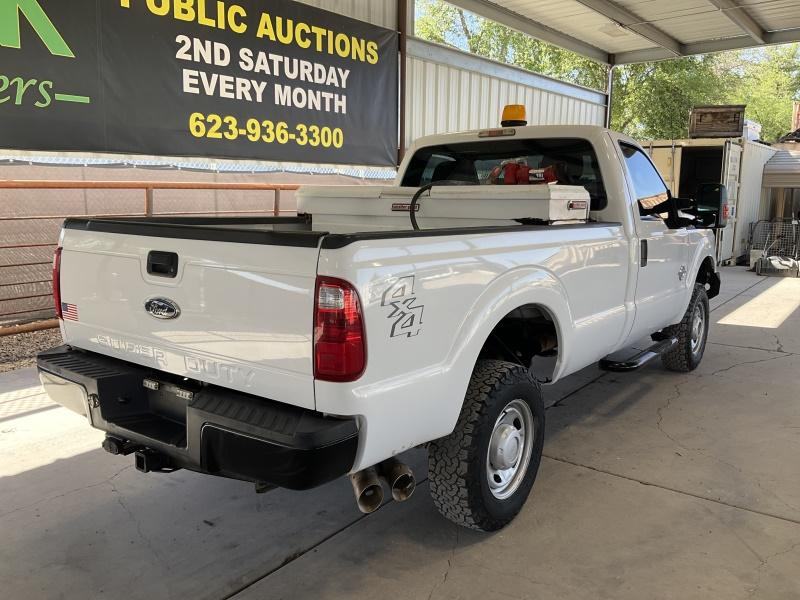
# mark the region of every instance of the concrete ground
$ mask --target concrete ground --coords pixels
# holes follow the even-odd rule
[[[515,523],[490,536],[458,528],[438,516],[424,482],[408,503],[388,503],[368,518],[357,512],[347,480],[340,480],[305,494],[279,490],[256,496],[251,485],[180,472],[170,475],[139,474],[128,459],[113,457],[98,448],[103,435],[88,428],[83,419],[50,403],[41,393],[33,369],[0,374],[0,577],[3,598],[249,599],[340,598],[450,598],[681,599],[800,599],[800,404],[797,372],[800,362],[800,280],[760,278],[739,268],[726,268],[722,295],[713,301],[711,339],[702,366],[690,375],[671,374],[656,363],[632,374],[604,374],[592,367],[545,391],[549,405],[545,456],[532,496]],[[424,454],[415,450],[406,457],[424,481]]]

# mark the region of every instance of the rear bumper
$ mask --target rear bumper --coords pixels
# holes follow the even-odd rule
[[[121,442],[126,453],[136,451],[157,455],[168,468],[185,468],[204,473],[269,484],[292,489],[309,489],[350,472],[358,447],[358,426],[356,420],[328,417],[316,412],[214,386],[186,381],[164,373],[108,357],[63,346],[40,354],[37,358],[40,377],[45,390],[54,401],[88,418],[91,424]]]

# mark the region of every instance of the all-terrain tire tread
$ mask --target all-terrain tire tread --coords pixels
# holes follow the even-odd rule
[[[696,303],[702,301],[701,297],[706,295],[706,288],[700,284],[696,284],[687,310],[680,323],[668,327],[663,330],[664,334],[678,339],[678,343],[670,350],[661,355],[662,362],[665,368],[671,371],[682,372],[689,372],[698,366],[692,362],[690,347],[690,341],[693,311]]]
[[[498,529],[507,523],[495,521],[481,505],[471,505],[470,499],[477,492],[476,487],[480,485],[477,476],[469,476],[469,465],[473,463],[478,449],[476,430],[485,416],[488,396],[503,386],[513,384],[523,380],[536,388],[541,395],[541,387],[529,371],[520,365],[498,360],[480,360],[474,369],[455,429],[450,435],[429,443],[429,482],[431,495],[439,512],[448,519],[462,526],[481,531],[490,531]]]

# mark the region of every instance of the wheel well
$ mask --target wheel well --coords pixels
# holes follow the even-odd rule
[[[701,284],[706,287],[708,298],[714,298],[719,294],[720,286],[720,279],[719,275],[715,270],[714,260],[710,257],[706,257],[700,266],[696,280],[696,284]]]
[[[506,315],[495,327],[489,335],[479,354],[479,359],[498,359],[521,364],[527,368],[532,368],[533,359],[537,359],[537,364],[533,368],[539,378],[552,378],[559,349],[558,331],[554,319],[546,308],[535,304],[528,304],[517,308]]]

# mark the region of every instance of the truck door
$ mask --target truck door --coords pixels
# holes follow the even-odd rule
[[[686,308],[688,270],[688,231],[684,228],[674,230],[668,228],[663,218],[657,215],[640,215],[640,208],[650,208],[666,200],[669,193],[666,185],[647,155],[635,146],[620,143],[630,193],[635,201],[634,218],[638,242],[638,273],[635,297],[636,311],[631,338],[637,339],[661,329],[666,325],[678,322]]]
[[[734,259],[735,226],[737,219],[737,212],[741,163],[743,148],[728,139],[725,143],[723,159],[722,179],[720,183],[724,184],[727,188],[730,213],[726,228],[717,231],[717,259],[721,264]]]

